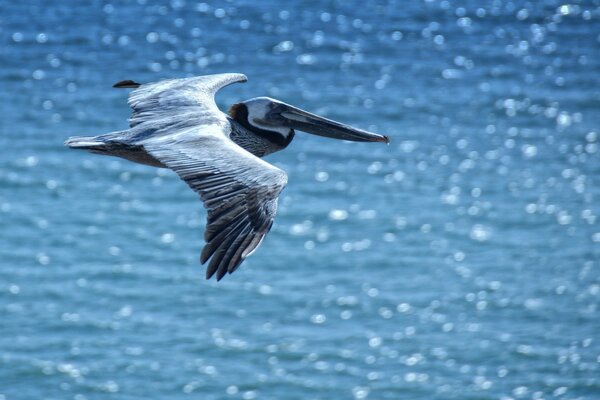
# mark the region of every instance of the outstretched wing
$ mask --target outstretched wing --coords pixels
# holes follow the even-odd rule
[[[187,78],[167,80],[140,85],[132,81],[124,81],[117,83],[114,87],[122,87],[137,88],[129,94],[128,104],[132,107],[133,112],[129,122],[132,128],[140,124],[147,122],[158,127],[163,127],[167,125],[172,125],[177,121],[184,123],[188,119],[195,121],[201,121],[206,124],[227,124],[226,116],[218,109],[214,100],[214,95],[219,89],[236,82],[243,82],[247,81],[246,75],[235,73],[226,73]]]
[[[174,171],[195,191],[199,193],[208,212],[208,219],[205,234],[206,244],[201,255],[201,262],[205,263],[210,257],[210,262],[206,272],[207,280],[215,273],[218,281],[227,273],[235,271],[242,261],[256,249],[270,229],[276,212],[278,196],[287,183],[287,176],[285,172],[258,158],[237,145],[224,135],[222,126],[216,124],[189,128],[163,136],[148,139],[143,145],[147,152]]]

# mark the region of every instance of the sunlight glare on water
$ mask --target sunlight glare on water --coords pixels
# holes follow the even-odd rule
[[[599,181],[600,1],[393,1],[284,3],[273,1],[67,2],[53,1],[0,2],[0,81],[2,85],[0,135],[0,300],[0,399],[284,399],[597,399],[600,392],[600,273]],[[332,119],[391,136],[391,145],[339,142],[300,133],[288,149],[267,158],[290,175],[273,229],[259,249],[236,272],[219,283],[204,280],[204,268],[198,264],[206,215],[197,197],[174,173],[64,148],[63,141],[72,135],[95,135],[127,127],[126,91],[110,87],[124,78],[142,82],[221,72],[243,72],[250,81],[224,89],[216,99],[222,109],[250,97],[271,96]]]

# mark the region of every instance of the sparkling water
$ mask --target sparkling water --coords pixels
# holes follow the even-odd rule
[[[0,0],[0,399],[503,399],[600,399],[600,187],[600,1],[518,1],[234,1],[207,3],[188,0],[126,2],[37,0],[18,2]],[[204,267],[198,264],[206,216],[197,195],[172,172],[67,149],[62,142],[69,136],[99,134],[127,128],[127,90],[112,89],[111,84],[127,78],[142,82],[221,72],[245,72],[250,81],[223,89],[216,99],[223,110],[240,100],[266,95],[355,126],[391,136],[391,144],[339,142],[298,132],[292,145],[266,159],[289,174],[272,232],[240,269],[219,282],[204,280]]]

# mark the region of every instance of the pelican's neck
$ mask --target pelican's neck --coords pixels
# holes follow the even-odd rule
[[[228,117],[231,126],[230,139],[236,144],[258,157],[263,157],[267,155],[284,149],[289,143],[288,141],[284,146],[280,143],[276,143],[269,139],[268,135],[257,133],[249,129],[230,117]]]

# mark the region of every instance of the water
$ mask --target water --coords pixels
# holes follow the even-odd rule
[[[374,2],[315,1],[299,3],[232,1],[216,5],[180,0],[168,2],[67,2],[51,0],[24,2],[0,1],[0,227],[0,400],[38,399],[541,399],[600,399],[600,252],[599,199],[600,1],[474,2],[470,1]],[[359,127],[391,135],[391,145],[343,143],[299,133],[290,148],[267,159],[288,172],[289,179],[273,229],[258,251],[235,273],[219,283],[204,280],[204,268],[198,264],[205,214],[195,194],[171,172],[63,148],[67,136],[98,134],[127,127],[126,91],[110,88],[121,79],[146,81],[219,72],[244,72],[250,81],[224,89],[217,98],[221,107],[258,95],[267,95]]]

